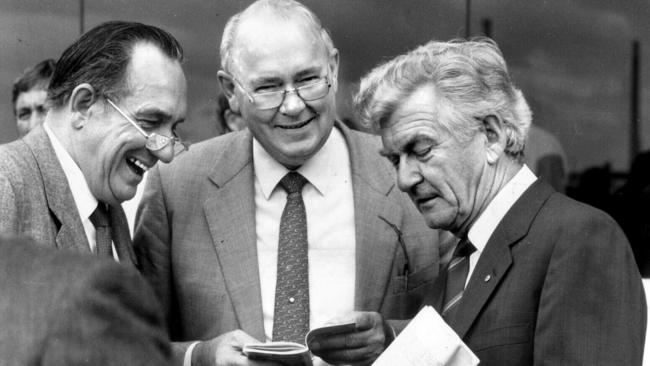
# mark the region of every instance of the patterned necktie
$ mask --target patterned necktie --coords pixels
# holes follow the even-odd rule
[[[90,219],[96,230],[96,255],[103,257],[112,257],[112,246],[110,222],[108,209],[104,203],[99,202],[97,207],[90,217]]]
[[[443,309],[441,314],[444,320],[449,324],[454,316],[464,292],[465,284],[469,270],[469,257],[476,250],[468,239],[464,238],[459,243],[447,268],[446,285],[444,294]]]
[[[302,344],[309,329],[309,295],[307,226],[305,208],[301,192],[307,181],[303,176],[295,172],[291,172],[284,176],[280,183],[287,193],[287,202],[281,216],[279,238],[273,331],[273,341],[290,341]]]

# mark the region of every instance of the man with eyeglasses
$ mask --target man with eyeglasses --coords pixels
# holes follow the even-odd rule
[[[232,110],[242,116],[249,128],[200,143],[169,165],[152,169],[136,223],[135,246],[144,273],[163,302],[178,365],[264,365],[243,356],[242,345],[255,341],[293,341],[303,343],[307,330],[329,323],[355,322],[355,330],[349,334],[351,342],[325,360],[331,363],[370,364],[392,333],[378,313],[388,318],[404,318],[415,313],[438,271],[438,232],[427,228],[406,197],[396,189],[391,167],[379,157],[380,140],[370,135],[351,131],[336,120],[335,95],[338,84],[338,52],[315,14],[301,4],[291,0],[260,0],[228,20],[221,45],[222,70],[217,75]],[[325,364],[321,359],[315,359],[316,366]]]
[[[92,29],[65,50],[58,61],[48,89],[49,110],[43,125],[22,139],[0,147],[0,234],[24,235],[53,248],[67,249],[113,259],[122,263],[133,265],[135,260],[131,239],[121,203],[133,197],[144,173],[155,165],[158,160],[169,163],[177,152],[184,148],[174,133],[176,125],[184,120],[186,111],[186,81],[181,66],[183,58],[182,48],[173,36],[156,27],[130,22],[107,22]]]

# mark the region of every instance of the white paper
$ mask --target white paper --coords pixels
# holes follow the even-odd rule
[[[414,317],[406,327],[374,363],[373,366],[392,366],[396,365],[405,366],[474,366],[479,364],[479,360],[431,306],[426,306]]]

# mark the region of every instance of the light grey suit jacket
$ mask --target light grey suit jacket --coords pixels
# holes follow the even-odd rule
[[[65,175],[45,130],[40,126],[23,138],[4,145],[0,145],[0,234],[32,237],[36,242],[61,249],[66,249],[91,254],[90,247],[77,209]],[[136,263],[125,215],[121,207],[117,206],[110,209],[114,233],[114,243],[121,263]]]
[[[151,172],[136,221],[135,248],[142,271],[160,298],[169,323],[172,341],[206,340],[234,329],[241,329],[260,340],[264,339],[263,319],[256,245],[254,192],[254,174],[252,160],[252,137],[248,129],[215,138],[194,146],[169,165],[160,165]],[[377,136],[352,131],[337,122],[336,127],[342,132],[350,151],[356,230],[356,263],[355,310],[382,312],[385,317],[404,319],[415,314],[438,273],[439,233],[428,228],[408,198],[397,189],[392,167],[378,153],[380,142]],[[410,261],[408,276],[404,276],[405,254],[398,242],[398,235],[380,216],[400,229]],[[187,345],[178,343],[175,351],[179,359]]]

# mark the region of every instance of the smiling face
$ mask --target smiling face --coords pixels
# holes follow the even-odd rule
[[[238,45],[234,51],[234,76],[242,85],[235,86],[230,101],[234,111],[241,114],[252,134],[275,160],[291,169],[300,166],[320,149],[328,138],[334,123],[335,115],[335,95],[338,66],[338,57],[336,53],[330,55],[319,34],[303,20],[294,18],[282,19],[276,15],[263,12],[246,17],[239,26],[236,41]],[[321,99],[305,102],[295,93],[286,93],[284,100],[278,108],[261,110],[248,98],[243,88],[251,94],[273,90],[289,90],[314,81],[327,76],[332,85],[327,95]]]
[[[399,189],[407,192],[431,228],[444,229],[456,233],[466,230],[478,215],[486,199],[484,192],[481,188],[481,179],[488,167],[485,134],[477,132],[467,141],[461,141],[440,124],[440,118],[447,118],[438,106],[441,102],[434,87],[430,85],[424,85],[417,89],[401,103],[391,116],[382,132],[382,139],[384,146],[382,154],[389,159],[396,169]]]
[[[75,155],[77,162],[85,176],[92,193],[98,200],[112,204],[117,204],[133,197],[145,171],[154,165],[159,159],[169,163],[173,158],[173,147],[168,146],[157,152],[151,152],[145,148],[146,138],[101,96],[96,96],[97,101],[90,106],[87,118],[80,130],[80,134],[77,145],[82,146]],[[167,136],[172,136],[176,125],[184,120],[186,111],[186,81],[179,62],[169,58],[156,47],[150,44],[135,44],[130,62],[126,70],[125,83],[126,92],[118,99],[113,101],[147,133],[155,132]]]

